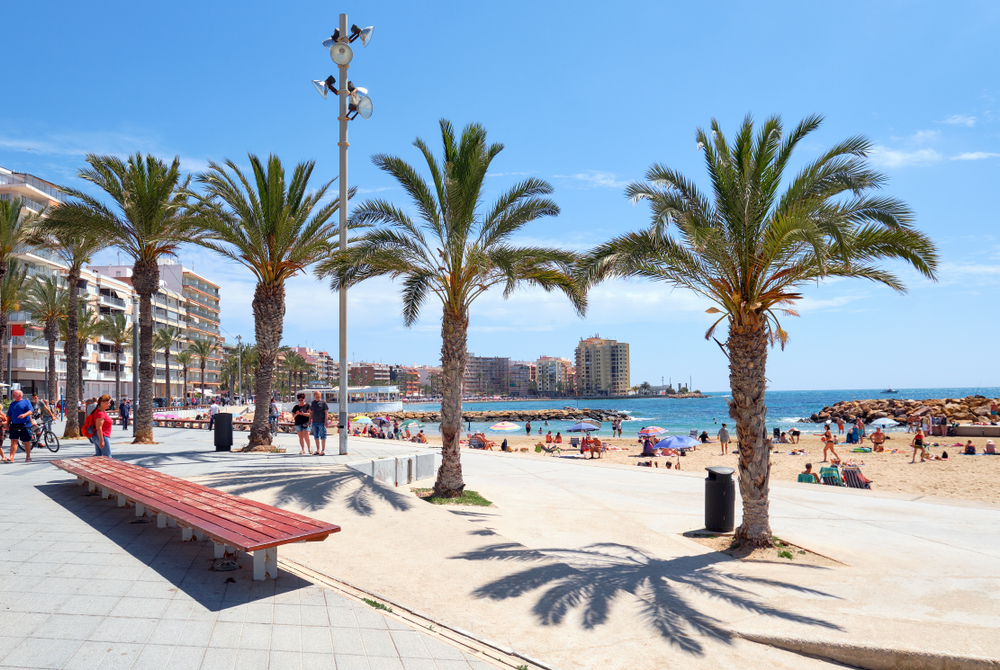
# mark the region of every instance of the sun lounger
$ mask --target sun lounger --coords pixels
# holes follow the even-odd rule
[[[842,474],[845,485],[850,488],[867,489],[871,489],[871,480],[867,479],[860,470],[861,469],[850,467],[845,467]]]
[[[810,474],[800,473],[797,478],[797,482],[802,483],[810,483],[814,484],[817,483],[815,477]]]
[[[845,486],[844,482],[837,468],[831,467],[822,467],[820,473],[820,477],[823,484],[827,485],[843,487]]]
[[[691,429],[689,435],[692,438],[698,439],[699,435],[697,429]]]
[[[576,437],[571,437],[570,442],[571,447],[575,448],[579,448],[580,444],[580,440]]]

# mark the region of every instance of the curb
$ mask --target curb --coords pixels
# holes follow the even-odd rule
[[[732,633],[735,637],[810,656],[826,659],[864,670],[995,670],[1000,669],[1000,660],[967,656],[956,656],[928,651],[884,648],[862,645],[822,642],[794,638],[766,636],[754,634]]]

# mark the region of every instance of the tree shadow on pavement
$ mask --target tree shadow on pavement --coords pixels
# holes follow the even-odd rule
[[[697,608],[684,594],[688,592],[752,613],[832,630],[842,630],[837,624],[768,606],[752,587],[777,588],[812,596],[835,597],[817,590],[786,582],[719,571],[715,564],[732,562],[730,558],[712,554],[661,559],[635,547],[612,543],[594,544],[578,550],[556,549],[531,550],[515,542],[491,545],[453,557],[464,560],[539,563],[474,589],[473,596],[497,601],[519,597],[540,589],[544,589],[532,611],[542,625],[560,625],[573,609],[582,609],[583,628],[592,629],[605,623],[615,600],[626,594],[634,595],[640,607],[639,616],[672,644],[689,653],[703,655],[704,649],[695,636],[702,635],[727,643],[732,642],[723,620]]]
[[[361,516],[373,516],[376,511],[376,502],[388,503],[395,511],[408,511],[412,505],[407,497],[365,475],[346,467],[332,468],[283,468],[279,471],[263,466],[258,470],[242,470],[198,477],[197,482],[210,487],[218,488],[235,495],[244,495],[259,491],[272,490],[275,498],[272,504],[279,507],[293,505],[313,511],[320,510],[340,498],[344,499],[348,508]]]

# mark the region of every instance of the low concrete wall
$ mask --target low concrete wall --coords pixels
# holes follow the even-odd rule
[[[384,483],[397,486],[410,484],[415,482],[434,477],[441,461],[441,454],[429,453],[422,453],[393,457],[389,457],[346,464],[351,468]]]
[[[1000,437],[1000,426],[963,425],[959,425],[955,429],[956,436],[965,437]]]

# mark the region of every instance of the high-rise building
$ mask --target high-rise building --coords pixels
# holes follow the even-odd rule
[[[581,395],[625,395],[631,387],[630,380],[629,344],[596,337],[581,339],[576,349],[576,381]]]
[[[569,380],[573,362],[565,358],[542,356],[536,362],[536,382],[539,395],[560,395],[569,392],[570,386]]]
[[[536,373],[537,367],[535,362],[517,361],[510,364],[510,374],[509,395],[517,397],[525,397],[537,395],[537,390]]]
[[[510,369],[509,358],[503,357],[479,357],[469,354],[463,382],[463,394],[468,395],[486,395],[507,394],[509,390],[510,378]]]

